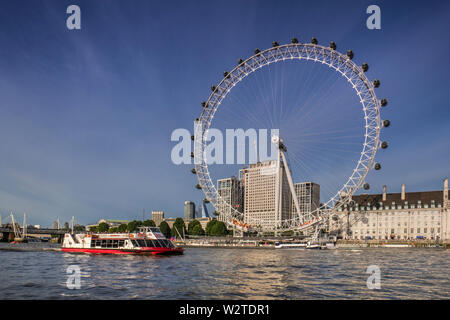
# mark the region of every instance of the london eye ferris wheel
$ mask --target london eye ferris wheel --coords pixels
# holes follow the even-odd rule
[[[378,79],[370,81],[366,75],[369,68],[367,63],[358,65],[353,61],[354,55],[351,49],[344,54],[337,51],[334,41],[327,46],[319,45],[315,37],[308,43],[301,43],[294,37],[290,44],[273,43],[271,48],[264,50],[256,49],[251,57],[239,60],[236,66],[230,71],[225,71],[220,82],[211,87],[211,93],[206,101],[202,102],[202,113],[196,120],[193,155],[195,167],[192,171],[198,178],[197,188],[204,192],[205,200],[213,205],[228,225],[247,231],[254,230],[272,231],[303,230],[322,223],[337,209],[347,204],[358,189],[370,189],[366,177],[371,169],[379,170],[382,166],[374,160],[378,149],[386,149],[388,144],[380,139],[381,129],[390,125],[390,121],[381,119],[381,107],[387,106],[387,100],[377,98],[374,90],[381,85]],[[245,165],[213,164],[208,160],[208,131],[213,127],[222,130],[229,128],[266,128],[279,130],[268,141],[277,147],[271,159],[275,166],[286,166],[286,192],[291,194],[293,213],[280,220],[279,215],[281,186],[277,183],[273,201],[275,215],[269,215],[262,221],[261,215],[253,215],[237,207],[219,193],[216,184],[219,179],[237,174],[240,169],[251,166],[250,162]],[[320,185],[320,204],[305,211],[300,209],[294,183],[304,181],[313,181]]]

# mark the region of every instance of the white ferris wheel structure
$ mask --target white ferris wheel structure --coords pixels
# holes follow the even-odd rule
[[[374,161],[377,150],[387,148],[387,142],[380,141],[380,131],[391,124],[389,120],[381,120],[380,109],[388,104],[386,99],[378,100],[374,90],[380,86],[380,80],[370,81],[365,74],[368,69],[366,62],[359,67],[353,60],[353,53],[350,49],[344,54],[337,51],[335,42],[331,42],[328,47],[319,45],[317,39],[313,38],[310,43],[300,43],[295,37],[290,43],[282,45],[274,42],[271,48],[264,50],[256,49],[254,55],[245,60],[240,59],[237,66],[229,72],[224,72],[222,80],[215,86],[210,87],[212,91],[207,101],[202,103],[203,108],[200,117],[196,119],[193,156],[195,167],[192,171],[199,178],[196,187],[204,192],[205,200],[209,202],[216,208],[226,205],[230,207],[224,217],[227,224],[245,231],[254,230],[261,225],[261,220],[247,216],[244,224],[244,214],[226,202],[219,194],[210,174],[206,150],[207,146],[207,135],[217,111],[227,95],[247,77],[259,69],[287,60],[309,61],[327,66],[345,78],[356,94],[364,115],[364,135],[359,158],[356,166],[346,181],[342,181],[342,186],[325,202],[321,203],[320,207],[305,213],[300,214],[299,205],[295,194],[290,169],[286,170],[289,187],[297,214],[288,219],[280,220],[276,214],[273,221],[265,221],[264,231],[268,232],[293,231],[305,231],[325,223],[330,216],[338,209],[350,203],[353,195],[359,188],[369,189],[369,185],[365,181],[367,175],[371,169],[379,170],[382,166]],[[283,137],[273,136],[272,141],[278,148],[277,167],[282,163],[287,166],[286,154],[288,146],[284,144]],[[279,208],[279,188],[276,193],[275,208]]]

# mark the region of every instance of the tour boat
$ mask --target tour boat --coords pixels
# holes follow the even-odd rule
[[[72,235],[66,232],[62,247],[62,251],[76,253],[122,254],[159,255],[179,254],[183,254],[183,248],[177,247],[161,233],[160,229],[155,227],[139,227],[138,232],[132,233],[84,233]]]

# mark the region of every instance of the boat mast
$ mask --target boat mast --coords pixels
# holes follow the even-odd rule
[[[24,213],[23,223],[22,230],[23,238],[26,238],[26,230],[27,232],[26,227],[26,213]]]

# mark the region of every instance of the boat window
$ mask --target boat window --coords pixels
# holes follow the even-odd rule
[[[154,246],[157,247],[162,247],[161,243],[157,240],[152,241],[154,242]]]
[[[107,246],[107,241],[105,240],[101,240],[101,247],[106,248]]]
[[[112,248],[113,247],[114,248],[118,248],[118,242],[119,244],[118,240],[113,240]]]
[[[121,247],[125,246],[124,245],[124,240],[119,240],[118,242],[118,246]]]
[[[147,246],[145,242],[145,240],[137,240],[139,244],[140,247],[146,247]]]
[[[138,242],[136,240],[132,240],[133,245],[137,247],[139,246]]]

